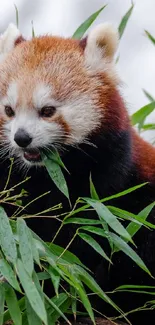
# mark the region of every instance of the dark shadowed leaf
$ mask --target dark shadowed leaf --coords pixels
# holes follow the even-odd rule
[[[28,299],[32,307],[40,319],[46,324],[47,324],[47,316],[44,304],[42,299],[32,279],[26,271],[24,266],[21,260],[19,259],[18,258],[17,265],[17,269],[18,275],[25,292]]]
[[[63,302],[67,299],[68,299],[68,296],[65,294],[62,295],[64,296],[60,295],[59,296],[56,300],[54,298],[50,299],[49,298],[49,297],[45,295],[46,300],[49,306],[50,304],[52,308],[51,310],[48,310],[46,311],[50,313],[50,317],[53,313],[57,319],[58,318],[61,316],[69,325],[71,325],[70,321],[67,318],[61,310],[61,306]],[[53,323],[53,318],[55,317],[52,317],[52,321]]]
[[[5,293],[4,288],[2,283],[0,283],[0,325],[3,325],[4,309],[5,295]]]
[[[0,261],[0,271],[4,277],[12,287],[16,290],[20,292],[21,291],[15,274],[11,267],[7,261],[1,258]]]
[[[16,325],[21,325],[22,323],[22,319],[21,312],[19,307],[17,298],[14,290],[8,285],[7,286],[7,287],[5,291],[5,295],[6,301],[9,311],[9,312],[11,316],[11,318]]]
[[[11,227],[7,216],[4,209],[0,206],[0,245],[5,256],[8,260],[14,264],[15,264],[17,257],[17,252],[16,245]]]
[[[107,260],[111,263],[111,260],[110,259],[106,254],[102,248],[96,240],[89,235],[84,233],[79,232],[79,236],[92,247],[94,247],[92,248],[96,251]]]
[[[31,232],[29,232],[29,230],[24,220],[19,218],[18,220],[17,218],[17,233],[19,237],[19,249],[21,257],[22,260],[26,270],[30,275],[31,277],[34,267],[32,250],[32,242],[33,238],[31,236]]]
[[[96,19],[98,16],[103,10],[106,6],[106,5],[104,6],[100,9],[91,15],[85,22],[80,25],[74,33],[72,37],[75,39],[81,39],[85,33],[92,24]]]
[[[124,32],[129,19],[132,13],[134,6],[135,5],[132,5],[125,15],[124,15],[118,28],[120,38],[121,38]]]

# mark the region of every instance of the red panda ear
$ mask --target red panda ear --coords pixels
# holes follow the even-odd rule
[[[107,63],[111,63],[113,60],[113,58],[117,48],[119,38],[118,33],[111,24],[105,23],[107,24],[101,24],[92,30],[88,36],[84,53],[86,62],[90,67],[97,68],[102,65]]]
[[[13,24],[9,24],[8,28],[6,30],[3,34],[0,35],[0,63],[5,57],[15,46],[23,41],[24,41],[24,39],[21,34],[17,27]]]

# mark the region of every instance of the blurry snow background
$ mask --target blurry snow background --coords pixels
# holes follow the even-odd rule
[[[112,22],[117,28],[122,17],[127,11],[131,5],[131,0],[4,0],[0,0],[0,32],[7,28],[8,23],[16,21],[14,3],[16,4],[19,14],[19,28],[24,36],[30,38],[32,34],[32,27],[31,22],[33,19],[34,29],[36,35],[49,33],[64,36],[71,36],[75,30],[86,18],[106,4],[107,6],[97,19],[94,25],[106,21]],[[123,82],[122,91],[127,104],[130,115],[131,114],[149,102],[143,93],[142,88],[148,91],[153,96],[155,96],[155,48],[145,35],[144,30],[148,30],[155,38],[155,22],[154,18],[155,8],[155,0],[134,0],[135,6],[131,17],[120,43],[118,54],[120,54],[120,58],[117,66],[119,74]],[[155,133],[150,131],[144,137],[151,139]],[[148,121],[155,123],[155,114],[152,114]]]

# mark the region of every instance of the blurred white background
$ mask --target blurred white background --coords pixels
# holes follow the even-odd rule
[[[0,33],[4,30],[10,22],[16,22],[14,3],[16,4],[19,14],[19,28],[24,36],[30,38],[32,29],[31,21],[33,20],[35,35],[50,33],[63,36],[71,36],[77,27],[89,16],[95,11],[99,9],[107,3],[107,6],[97,19],[94,25],[106,21],[112,22],[117,28],[122,17],[127,11],[131,5],[131,0],[4,0],[0,0]],[[154,85],[155,73],[155,48],[145,35],[144,30],[148,30],[155,38],[155,25],[154,21],[155,5],[155,0],[134,0],[135,6],[131,17],[120,43],[118,53],[120,57],[118,64],[118,71],[123,82],[122,91],[130,114],[149,102],[143,93],[142,88],[146,89],[153,96],[155,96],[155,89]],[[155,114],[152,113],[148,121],[155,122]],[[150,139],[154,135],[150,132],[145,136]]]

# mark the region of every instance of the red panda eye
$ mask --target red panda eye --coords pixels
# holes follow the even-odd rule
[[[40,112],[40,116],[43,117],[50,117],[55,113],[56,109],[54,106],[46,106],[48,107],[43,107]]]
[[[15,114],[13,110],[10,106],[5,106],[5,112],[8,117],[13,117]]]

